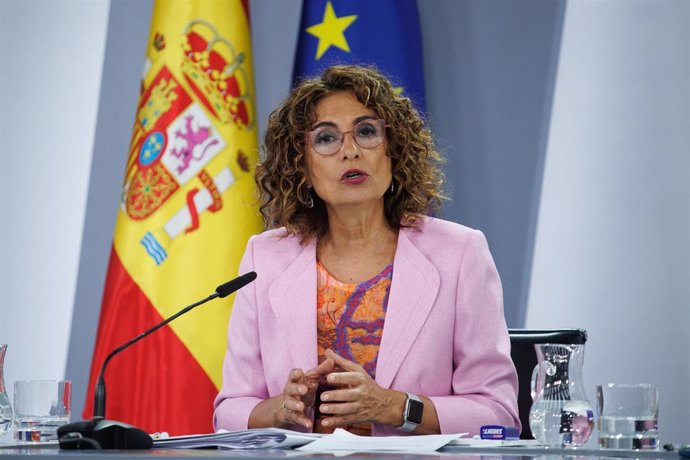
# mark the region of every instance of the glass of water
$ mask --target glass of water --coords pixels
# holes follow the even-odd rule
[[[72,384],[69,380],[20,380],[15,382],[14,389],[14,409],[15,413],[14,430],[16,441],[35,442],[52,441],[57,440],[57,429],[70,421]]]
[[[657,385],[649,384],[627,384],[609,383],[596,385],[597,398],[599,441],[599,447],[603,449],[622,449],[645,450],[658,448],[658,413],[659,391]]]

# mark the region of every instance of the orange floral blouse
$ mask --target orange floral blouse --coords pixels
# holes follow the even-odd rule
[[[359,364],[374,378],[392,278],[393,264],[388,265],[383,271],[368,281],[357,284],[350,284],[341,282],[332,277],[321,262],[317,262],[317,330],[319,363],[325,359],[325,350],[329,348],[341,356]],[[332,428],[323,427],[320,422],[322,417],[318,410],[321,392],[333,388],[323,378],[317,391],[317,401],[315,405],[315,432],[332,432]],[[348,426],[348,431],[361,435],[371,435],[371,425],[367,423]]]

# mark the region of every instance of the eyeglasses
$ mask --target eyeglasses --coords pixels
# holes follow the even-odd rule
[[[318,154],[326,156],[332,155],[338,152],[341,148],[344,142],[344,136],[348,133],[352,134],[354,142],[360,147],[366,149],[372,149],[382,144],[385,136],[385,128],[389,126],[381,119],[368,119],[358,123],[351,131],[342,132],[337,127],[331,126],[326,126],[320,127],[308,133],[307,140]]]

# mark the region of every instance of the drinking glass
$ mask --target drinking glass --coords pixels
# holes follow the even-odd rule
[[[72,382],[67,380],[20,380],[15,382],[14,391],[15,424],[14,431],[16,441],[40,442],[57,440],[57,428],[69,422],[71,409],[71,396]]]
[[[603,449],[624,449],[645,450],[658,448],[658,413],[659,391],[657,385],[647,384],[631,384],[610,383],[596,385],[598,415],[599,447]]]

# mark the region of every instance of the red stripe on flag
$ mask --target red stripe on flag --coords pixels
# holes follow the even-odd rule
[[[107,391],[106,418],[132,424],[149,433],[166,431],[171,435],[177,435],[212,432],[213,401],[217,393],[215,386],[195,359],[169,326],[165,326],[113,358],[108,365],[105,375]],[[127,272],[113,247],[111,254],[85,406],[83,417],[90,418],[93,412],[93,390],[102,364],[108,353],[157,323],[163,319]]]

